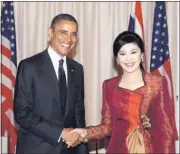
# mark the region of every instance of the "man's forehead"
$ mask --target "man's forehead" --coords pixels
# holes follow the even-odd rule
[[[72,21],[66,20],[62,20],[58,23],[57,23],[55,27],[59,28],[57,27],[61,28],[66,29],[71,29],[77,31],[77,23],[76,23]]]
[[[77,25],[77,23],[73,21],[67,20],[63,20],[65,19],[61,20],[57,23],[61,25],[62,24]]]

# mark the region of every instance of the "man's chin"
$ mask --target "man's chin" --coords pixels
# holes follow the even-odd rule
[[[63,51],[62,53],[62,51],[58,53],[62,56],[67,56],[69,53],[69,51]]]

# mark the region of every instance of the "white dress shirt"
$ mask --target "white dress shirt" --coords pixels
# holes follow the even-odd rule
[[[56,76],[59,81],[58,76],[59,62],[59,60],[63,59],[64,60],[63,64],[64,72],[65,70],[66,81],[66,85],[68,80],[67,79],[67,67],[66,56],[63,57],[63,58],[57,53],[49,46],[47,50],[48,50],[48,53],[52,62],[54,70],[55,70]],[[60,138],[59,136],[58,142],[60,142],[60,141],[62,134],[61,132]]]
[[[49,46],[48,49],[48,53],[52,62],[54,70],[55,70],[56,76],[58,80],[58,74],[59,64],[59,60],[63,59],[64,60],[63,64],[64,72],[65,70],[66,81],[66,85],[68,80],[67,79],[67,69],[66,56],[62,57],[64,58],[60,57],[60,55],[56,52]]]

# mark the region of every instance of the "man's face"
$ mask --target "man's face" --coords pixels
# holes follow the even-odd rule
[[[67,55],[72,49],[75,45],[77,41],[77,24],[74,22],[66,20],[62,20],[54,26],[54,29],[50,28],[49,29],[48,31],[50,39],[50,46],[62,57]]]

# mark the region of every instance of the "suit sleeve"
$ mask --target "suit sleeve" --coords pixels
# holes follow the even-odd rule
[[[154,100],[156,101],[153,105],[151,110],[152,130],[151,129],[152,143],[153,153],[175,153],[175,135],[173,122],[172,113],[171,109],[172,109],[171,99],[169,93],[168,89],[167,80],[163,77],[160,85],[161,85],[158,97],[159,99]]]
[[[76,126],[74,127],[79,128],[84,128],[85,126],[85,113],[84,98],[84,75],[83,68],[81,65],[80,77],[81,75],[80,79],[80,83],[78,88],[78,92],[77,101],[75,107],[75,114]],[[76,153],[79,154],[88,154],[89,152],[88,148],[88,144],[87,143],[84,143],[80,144],[80,145],[76,147]]]
[[[96,126],[91,126],[87,127],[88,136],[88,140],[102,139],[103,138],[110,134],[112,127],[112,123],[110,109],[109,105],[107,101],[107,87],[106,89],[107,84],[105,81],[103,84],[103,102],[101,114],[102,115],[101,124]]]
[[[17,74],[15,87],[14,104],[14,109],[15,119],[18,124],[23,128],[27,130],[37,136],[41,138],[50,144],[54,146],[56,146],[60,135],[62,131],[63,128],[64,127],[52,122],[45,119],[41,116],[37,116],[33,111],[33,72],[30,64],[27,64],[27,61],[21,61],[19,65]]]

